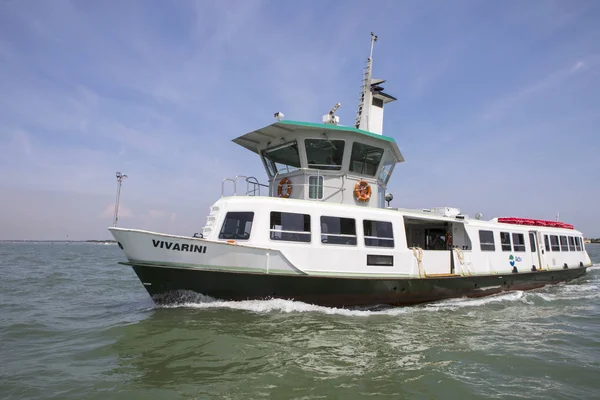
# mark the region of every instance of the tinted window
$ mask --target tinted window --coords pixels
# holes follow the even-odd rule
[[[512,251],[511,242],[510,233],[506,232],[501,232],[500,234],[501,238],[501,243],[503,252],[504,251]]]
[[[514,233],[512,234],[513,244],[513,248],[515,252],[524,252],[525,250],[525,245],[524,234],[520,233]]]
[[[395,161],[393,160],[384,160],[384,162],[378,177],[378,180],[385,185],[388,181],[391,176],[392,172],[393,169],[395,165]]]
[[[309,139],[305,139],[305,145],[308,163],[308,168],[331,170],[340,170],[343,158],[345,141],[341,140]]]
[[[572,251],[576,251],[575,244],[575,238],[571,236],[569,238],[568,236],[569,250]]]
[[[363,223],[365,246],[376,247],[394,247],[393,231],[391,222],[374,221],[364,220]]]
[[[357,245],[355,219],[321,216],[321,242],[325,244],[332,244],[353,245]]]
[[[567,240],[566,236],[560,236],[560,239],[561,251],[566,251],[570,250],[568,248]]]
[[[226,216],[219,235],[219,239],[245,240],[249,239],[251,231],[254,213],[252,212],[228,212]]]
[[[371,176],[375,175],[383,154],[384,149],[356,142],[353,144],[350,165],[350,171]]]
[[[536,252],[536,243],[535,234],[533,233],[529,233],[529,237],[531,252]]]
[[[393,266],[393,256],[385,255],[367,255],[367,265],[370,266]]]
[[[551,235],[550,238],[551,246],[551,250],[554,251],[560,251],[559,241],[558,240],[558,236],[554,235]]]
[[[480,230],[479,233],[480,242],[481,250],[484,251],[495,251],[495,246],[493,233],[492,231],[488,231]]]
[[[310,215],[292,213],[274,212],[270,212],[270,238],[273,240],[292,241],[301,242],[311,242],[310,225]]]
[[[575,237],[576,243],[576,247],[577,251],[581,251],[582,250],[581,241],[580,237]]]
[[[293,171],[300,167],[300,161],[297,142],[293,141],[264,150],[263,155],[267,163],[271,163],[268,169],[274,170],[280,173],[285,173]]]
[[[323,197],[323,176],[309,176],[309,199],[322,199]]]
[[[545,247],[546,251],[550,251],[550,246],[549,237],[548,235],[544,235],[544,237]]]

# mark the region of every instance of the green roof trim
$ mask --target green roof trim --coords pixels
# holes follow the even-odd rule
[[[363,130],[352,127],[326,124],[313,123],[296,121],[287,120],[278,121],[280,124],[293,125],[297,126],[315,128],[319,128],[329,130],[333,130],[351,132],[362,134],[373,138],[382,140],[393,143],[396,143],[394,139],[390,137],[377,134]]]

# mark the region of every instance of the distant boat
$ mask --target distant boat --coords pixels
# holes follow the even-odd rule
[[[379,86],[384,80],[372,78],[372,50],[376,37],[372,35],[371,52],[365,73],[355,126],[341,126],[335,112],[339,104],[318,123],[283,120],[283,114],[276,113],[278,121],[234,139],[235,143],[257,154],[266,170],[269,184],[260,184],[257,178],[240,175],[223,180],[220,199],[213,204],[201,234],[190,237],[115,227],[108,228],[129,260],[122,264],[131,265],[148,292],[158,303],[180,290],[189,290],[220,299],[233,300],[282,298],[329,306],[408,305],[461,296],[479,297],[511,290],[524,290],[573,279],[583,275],[592,263],[585,249],[583,235],[571,225],[552,221],[515,218],[473,219],[452,207],[409,209],[385,207],[393,197],[385,191],[394,169],[404,158],[395,140],[382,134],[384,105],[397,100]]]

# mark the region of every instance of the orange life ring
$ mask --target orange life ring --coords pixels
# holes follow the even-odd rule
[[[358,201],[363,202],[368,202],[371,197],[372,193],[372,191],[371,187],[368,182],[364,180],[360,180],[355,186],[354,193],[355,196]]]
[[[286,178],[281,179],[280,183],[279,183],[277,192],[279,197],[285,198],[289,198],[291,194],[292,190],[292,185],[290,179],[286,177]],[[285,185],[286,189],[284,191],[284,187]]]

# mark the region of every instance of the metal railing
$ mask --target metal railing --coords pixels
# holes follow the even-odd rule
[[[341,192],[342,196],[341,202],[343,202],[344,182],[346,174],[339,171],[329,170],[324,174],[322,170],[309,168],[301,168],[295,170],[290,176],[294,176],[294,174],[306,176],[307,171],[315,174],[310,176],[324,177],[329,176],[337,176],[341,178],[341,186],[323,185],[322,186],[309,183],[294,183],[293,186],[310,188],[312,186],[317,188],[332,189],[335,191],[320,199],[308,199],[316,201],[326,201]],[[227,181],[233,185],[233,196],[237,196],[237,183],[238,179],[243,179],[246,183],[246,196],[261,196],[261,187],[269,189],[268,196],[273,197],[277,197],[277,185],[269,185],[260,183],[255,176],[251,176],[238,175],[234,178],[226,178],[222,180],[221,191],[221,197],[225,197],[225,188]],[[277,182],[279,174],[279,170],[270,182]]]
[[[230,182],[233,183],[233,196],[237,196],[237,179],[243,178],[246,183],[246,196],[261,196],[260,191],[261,187],[269,188],[269,185],[262,184],[258,181],[256,177],[251,176],[251,177],[240,175],[238,175],[234,178],[227,178],[223,179],[221,189],[221,197],[224,197],[225,185],[226,182]]]

